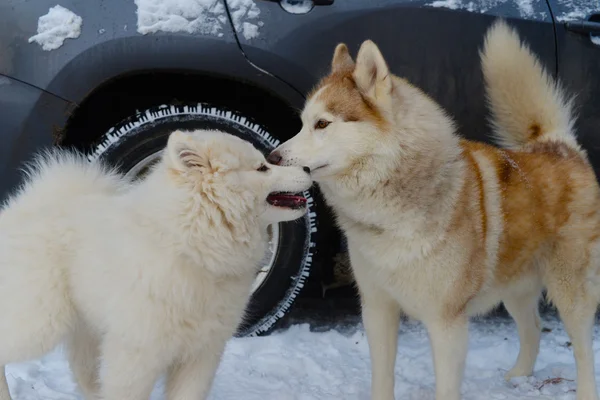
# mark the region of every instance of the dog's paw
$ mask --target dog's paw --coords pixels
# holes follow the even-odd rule
[[[510,370],[505,374],[504,378],[507,382],[514,378],[521,377],[526,377],[531,376],[533,372],[532,370],[528,368],[524,368],[517,365]]]

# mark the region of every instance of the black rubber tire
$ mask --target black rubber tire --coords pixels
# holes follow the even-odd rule
[[[200,129],[217,129],[237,136],[247,140],[266,155],[279,144],[279,140],[273,136],[250,118],[235,111],[208,104],[197,104],[193,105],[163,105],[139,112],[123,121],[106,132],[92,148],[88,156],[89,161],[101,159],[125,173],[144,158],[163,149],[171,132],[177,129],[187,130]],[[316,230],[316,215],[315,204],[309,192],[305,192],[309,205],[309,213],[301,220],[279,224],[279,244],[273,265],[267,277],[252,295],[244,321],[238,329],[236,336],[253,336],[267,333],[279,319],[283,317],[304,285],[309,275],[312,262]]]

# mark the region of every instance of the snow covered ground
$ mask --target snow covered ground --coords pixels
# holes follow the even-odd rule
[[[210,400],[350,400],[369,399],[369,382],[370,366],[367,343],[362,327],[357,326],[323,332],[311,332],[308,324],[301,324],[267,337],[233,339],[229,344],[216,378]],[[575,366],[567,336],[560,323],[551,316],[544,320],[545,331],[535,374],[533,378],[518,378],[510,382],[503,381],[504,372],[511,367],[518,353],[518,341],[515,327],[512,321],[499,318],[472,322],[465,382],[463,388],[465,400],[488,400],[545,399],[568,400],[575,399]],[[7,374],[14,400],[80,400],[62,352],[58,350],[39,360],[7,366]],[[434,382],[431,354],[424,328],[421,324],[408,322],[401,327],[396,372],[396,398],[408,400],[434,400]],[[158,382],[151,400],[162,400],[162,382]],[[600,364],[600,340],[594,346],[597,363]]]

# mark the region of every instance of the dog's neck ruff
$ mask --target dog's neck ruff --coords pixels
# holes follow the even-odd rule
[[[464,182],[465,161],[461,157],[458,137],[453,135],[450,140],[438,141],[430,141],[436,145],[430,148],[423,146],[414,150],[399,146],[398,159],[390,161],[375,158],[348,173],[323,180],[320,184],[326,200],[334,209],[341,219],[346,219],[348,223],[369,227],[371,232],[393,231],[409,237],[422,230],[443,232],[446,228]],[[430,215],[444,216],[432,221]]]

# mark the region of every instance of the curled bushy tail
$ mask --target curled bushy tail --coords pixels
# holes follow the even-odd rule
[[[127,188],[128,182],[114,170],[98,162],[90,163],[84,155],[71,151],[56,149],[49,149],[38,153],[24,167],[25,178],[21,187],[5,202],[4,207],[14,203],[20,207],[36,206],[40,203],[52,207],[74,197],[83,196],[91,194],[115,194]],[[24,196],[27,192],[28,196]]]
[[[575,150],[581,151],[574,132],[574,123],[571,100],[567,99],[559,84],[547,73],[537,57],[533,54],[527,45],[521,42],[518,34],[503,21],[499,20],[493,24],[486,34],[481,60],[486,89],[486,94],[491,113],[491,120],[495,139],[500,146],[512,149],[519,149],[536,142],[560,142]]]

